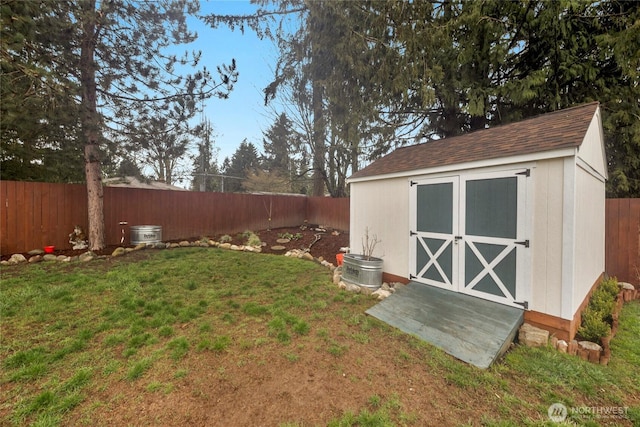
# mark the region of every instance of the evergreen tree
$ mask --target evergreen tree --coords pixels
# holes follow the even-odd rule
[[[61,181],[83,174],[87,185],[89,226],[88,233],[91,250],[104,248],[103,193],[101,179],[103,162],[110,163],[105,154],[118,154],[118,150],[104,135],[121,142],[124,134],[129,141],[142,141],[138,129],[160,124],[185,123],[197,112],[197,103],[211,96],[226,97],[237,77],[234,60],[229,66],[218,67],[219,78],[215,79],[206,68],[196,69],[201,54],[196,52],[179,57],[166,49],[193,41],[196,37],[186,27],[186,15],[197,13],[199,5],[197,0],[181,0],[146,2],[127,0],[61,2],[56,0],[33,2],[2,0],[1,74],[2,116],[2,177],[38,179],[50,171],[73,170],[70,165],[84,166],[84,173],[60,175]],[[167,179],[172,170],[166,159],[159,155],[157,160],[164,163],[162,175]],[[176,67],[192,67],[193,74],[181,73]],[[179,136],[173,134],[177,139],[168,145],[180,145]],[[173,129],[165,128],[162,132],[170,137]]]
[[[239,192],[246,191],[241,182],[251,173],[261,168],[260,167],[259,157],[256,147],[245,139],[241,143],[232,157],[230,161],[226,158],[223,167],[223,173],[225,176],[225,192]]]
[[[268,170],[276,170],[286,174],[290,173],[292,166],[292,156],[297,150],[300,144],[298,135],[292,129],[292,124],[285,113],[281,113],[276,119],[274,123],[264,134],[263,145],[264,153],[263,166]]]
[[[203,126],[203,140],[198,146],[198,155],[194,157],[193,164],[193,177],[191,189],[195,191],[220,191],[221,187],[220,182],[221,174],[217,164],[217,151],[213,149],[212,130],[210,125],[207,121]]]
[[[65,61],[60,43],[61,34],[66,34],[71,24],[69,16],[64,13],[64,5],[56,1],[44,1],[34,2],[2,0],[0,4],[0,18],[2,23],[0,33],[0,180],[27,180],[57,182],[81,182],[84,176],[82,169],[83,163],[82,142],[78,130],[78,87],[72,76],[57,72],[60,63]]]

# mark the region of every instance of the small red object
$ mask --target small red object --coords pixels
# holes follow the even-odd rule
[[[340,266],[343,264],[344,253],[340,253],[336,255],[337,265]]]
[[[45,253],[50,254],[54,252],[55,248],[55,246],[45,246],[44,249]]]

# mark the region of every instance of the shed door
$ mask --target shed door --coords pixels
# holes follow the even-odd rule
[[[524,228],[526,189],[526,173],[510,171],[490,174],[458,176],[441,179],[412,182],[412,197],[411,264],[411,278],[420,282],[502,303],[521,307],[525,293],[523,269],[529,243],[523,234]]]
[[[459,177],[445,178],[412,184],[413,194],[412,200],[416,205],[410,210],[417,213],[414,219],[411,232],[411,257],[413,262],[412,277],[424,283],[452,290],[458,291],[458,257],[455,256],[459,223],[459,203]]]

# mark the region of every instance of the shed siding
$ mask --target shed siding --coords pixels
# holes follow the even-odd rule
[[[578,157],[581,159],[597,172],[602,178],[607,178],[607,170],[605,162],[606,157],[603,144],[604,138],[600,120],[600,109],[598,109],[594,115],[589,126],[584,138],[583,143],[579,146],[578,153]]]
[[[582,168],[578,167],[576,181],[576,234],[575,275],[574,291],[572,305],[572,313],[576,311],[597,279],[605,270],[605,184]]]
[[[564,160],[560,158],[538,162],[532,176],[535,180],[534,189],[532,244],[532,271],[531,290],[532,300],[529,309],[560,317],[561,313],[562,254],[563,212],[563,174]]]
[[[352,253],[361,253],[365,229],[368,228],[370,239],[375,235],[381,242],[377,244],[373,255],[382,258],[384,262],[383,267],[384,272],[408,278],[409,236],[409,181],[405,178],[394,178],[396,179],[378,180],[352,183],[350,209],[350,247]]]

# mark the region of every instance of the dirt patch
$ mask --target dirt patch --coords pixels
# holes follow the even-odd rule
[[[217,354],[210,352],[191,354],[177,365],[168,362],[154,368],[154,376],[135,381],[110,381],[87,402],[74,410],[66,420],[71,426],[86,422],[92,425],[183,426],[321,426],[350,412],[356,414],[365,409],[373,412],[380,408],[374,402],[379,397],[379,405],[395,402],[395,409],[406,421],[405,425],[422,426],[457,425],[479,419],[479,414],[490,412],[500,398],[483,389],[473,391],[474,399],[469,399],[468,392],[453,385],[436,372],[430,371],[426,358],[428,351],[409,345],[410,339],[398,338],[388,343],[388,334],[373,329],[367,332],[369,342],[357,343],[347,337],[361,332],[359,326],[347,325],[340,318],[330,317],[321,325],[328,330],[337,331],[344,337],[339,343],[345,347],[339,356],[328,353],[326,341],[314,334],[294,341],[290,345],[266,344],[249,349],[235,347],[226,352]],[[246,332],[245,341],[264,334],[260,325],[252,325],[253,329]],[[149,392],[151,384],[159,385],[155,392]],[[176,378],[176,372],[185,372],[184,377]]]
[[[319,229],[316,225],[303,226],[272,229],[255,232],[263,243],[262,253],[273,254],[283,254],[292,249],[307,249],[316,258],[322,258],[336,265],[336,255],[341,248],[349,246],[349,233],[331,228],[325,228]],[[52,255],[77,256],[88,250],[56,249]],[[246,244],[246,237],[241,233],[232,234],[230,244],[241,245]],[[110,256],[119,245],[110,245],[105,248],[94,253],[99,256]],[[0,260],[8,260],[12,254],[2,254]],[[290,242],[284,243],[277,242],[284,237],[289,237]],[[181,240],[198,241],[201,237],[192,237]],[[210,236],[215,240],[220,240],[222,235]],[[275,246],[284,246],[283,250],[271,249]],[[30,255],[23,253],[28,260]],[[179,240],[171,240],[170,242],[179,242]],[[134,247],[129,245],[124,247]]]
[[[319,228],[315,226],[302,226],[300,227],[294,227],[280,228],[256,232],[263,244],[262,249],[262,253],[275,254],[283,254],[292,249],[308,249],[311,254],[316,258],[321,258],[336,265],[336,254],[340,253],[340,248],[349,247],[349,233],[329,228]],[[245,238],[240,234],[235,234],[233,238],[232,244],[241,245],[246,243]],[[279,246],[284,247],[284,249],[272,249]],[[282,242],[282,239],[289,240],[289,242]],[[218,239],[222,236],[217,236]]]

